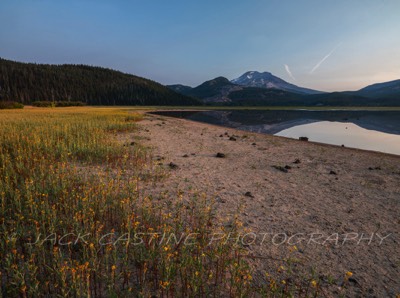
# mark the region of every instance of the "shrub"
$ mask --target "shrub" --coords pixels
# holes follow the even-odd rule
[[[53,102],[49,101],[36,101],[32,103],[32,106],[39,107],[53,107],[56,105]]]
[[[78,101],[40,101],[36,101],[32,103],[33,106],[40,107],[66,107],[81,106],[85,106],[85,103]]]
[[[23,109],[24,107],[25,106],[21,103],[16,102],[12,101],[0,101],[0,109]]]

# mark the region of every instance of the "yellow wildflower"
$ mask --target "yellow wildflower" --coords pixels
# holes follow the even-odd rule
[[[314,280],[312,280],[311,283],[312,287],[315,287],[313,288],[317,287],[317,282]]]
[[[350,278],[353,274],[352,272],[348,271],[346,273],[346,278]]]

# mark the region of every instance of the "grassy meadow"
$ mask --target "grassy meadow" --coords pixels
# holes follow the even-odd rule
[[[256,283],[243,247],[220,241],[210,243],[209,235],[228,232],[235,236],[241,228],[241,223],[234,219],[231,225],[221,224],[216,217],[212,199],[198,194],[186,194],[177,190],[176,194],[153,197],[144,195],[146,188],[166,178],[166,170],[155,164],[151,151],[133,142],[134,133],[143,115],[128,109],[79,107],[75,108],[30,108],[22,110],[0,111],[0,266],[1,296],[6,297],[25,297],[40,296],[63,297],[67,296],[84,297],[148,297],[155,296],[172,297],[215,296],[246,297],[256,294],[266,296],[315,296],[321,291],[318,280],[311,278],[292,283],[286,282],[291,270],[279,273],[279,279],[273,278],[267,272],[263,273],[264,279]],[[166,240],[165,235],[176,235],[177,238]],[[190,240],[181,238],[180,235],[191,235]],[[133,134],[129,141],[120,137]]]

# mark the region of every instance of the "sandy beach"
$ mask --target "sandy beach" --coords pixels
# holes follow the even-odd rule
[[[146,114],[144,119],[138,123],[139,130],[126,138],[137,140],[141,145],[152,148],[154,162],[167,173],[167,177],[153,188],[149,186],[146,192],[157,196],[161,191],[175,193],[179,190],[189,193],[200,192],[216,200],[215,209],[218,216],[228,223],[238,213],[244,232],[249,233],[243,241],[249,252],[251,262],[257,272],[253,280],[261,282],[265,273],[279,270],[283,260],[290,254],[295,261],[294,269],[297,275],[314,273],[322,282],[328,297],[335,296],[341,293],[342,287],[346,288],[346,296],[357,297],[396,297],[400,292],[400,156],[390,155],[313,143],[248,132],[163,116]],[[344,282],[345,272],[352,272],[351,278]],[[216,157],[216,153],[223,153],[223,158]]]

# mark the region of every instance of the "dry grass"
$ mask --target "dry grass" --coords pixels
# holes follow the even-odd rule
[[[5,297],[14,296],[96,296],[136,296],[149,297],[153,295],[169,297],[180,296],[222,296],[241,297],[259,294],[267,296],[281,295],[289,296],[295,293],[304,296],[318,294],[319,288],[316,281],[297,284],[278,281],[266,275],[264,285],[255,285],[250,268],[245,256],[246,250],[242,247],[221,241],[209,242],[213,234],[230,233],[232,238],[237,234],[241,224],[235,220],[229,226],[219,223],[213,214],[213,201],[200,195],[188,195],[178,192],[175,198],[165,197],[154,198],[142,195],[147,182],[142,180],[142,172],[154,168],[148,151],[139,146],[122,146],[115,136],[121,133],[135,131],[135,122],[141,119],[142,115],[118,109],[82,108],[36,109],[0,112],[0,254],[1,294]],[[152,171],[145,177],[151,177]]]

